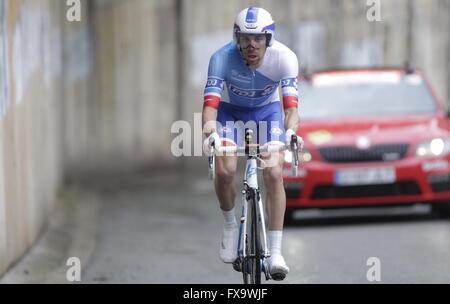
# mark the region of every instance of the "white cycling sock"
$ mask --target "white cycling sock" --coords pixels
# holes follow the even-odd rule
[[[226,230],[230,230],[236,228],[237,226],[237,224],[235,214],[235,208],[234,206],[231,210],[227,211],[222,210],[222,211],[224,218],[224,227]]]
[[[282,236],[283,232],[284,231],[268,231],[268,235],[270,248],[270,252],[272,256],[276,254],[281,255]]]

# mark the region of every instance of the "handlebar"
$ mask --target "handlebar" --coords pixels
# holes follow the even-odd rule
[[[289,148],[285,145],[278,145],[273,144],[269,145],[265,145],[261,146],[257,145],[248,145],[244,147],[232,146],[223,146],[213,149],[216,151],[221,153],[234,154],[236,153],[241,154],[248,155],[247,151],[253,149],[257,151],[256,155],[257,154],[268,152],[268,153],[281,152],[286,150]]]
[[[298,166],[299,162],[298,153],[298,143],[296,135],[292,135],[290,146],[285,144],[281,145],[273,144],[267,144],[260,146],[255,144],[251,144],[253,132],[248,129],[245,132],[246,145],[242,147],[236,146],[222,146],[216,147],[213,139],[210,140],[209,172],[210,179],[214,180],[215,176],[215,157],[216,151],[220,153],[231,154],[238,154],[256,157],[262,153],[272,153],[281,152],[286,150],[290,150],[293,154],[293,160],[291,164],[292,172],[292,177],[298,177]]]

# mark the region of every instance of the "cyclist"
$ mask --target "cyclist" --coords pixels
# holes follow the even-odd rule
[[[233,41],[223,47],[213,54],[209,62],[208,79],[204,93],[204,100],[202,118],[204,132],[206,136],[203,147],[205,154],[209,154],[209,144],[212,138],[216,145],[244,145],[242,124],[236,124],[237,120],[247,125],[252,122],[256,126],[259,144],[290,144],[291,137],[296,134],[299,122],[297,109],[298,99],[297,83],[298,69],[298,61],[296,55],[286,46],[275,40],[275,24],[270,13],[263,8],[251,7],[243,10],[236,17],[233,34]],[[289,269],[281,253],[281,249],[284,215],[286,207],[286,198],[282,176],[283,157],[278,152],[271,155],[263,155],[264,159],[276,162],[263,170],[263,177],[267,194],[268,238],[271,255],[269,262],[269,273],[287,275]],[[234,177],[237,167],[237,155],[229,156],[217,156],[215,188],[224,218],[224,227],[220,252],[221,261],[231,263],[237,259],[238,227],[235,216],[235,195]],[[282,87],[282,103],[281,105],[278,90],[280,83]],[[266,128],[260,127],[262,122],[267,124]],[[303,142],[299,136],[299,148]]]

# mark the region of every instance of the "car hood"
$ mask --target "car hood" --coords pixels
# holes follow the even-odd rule
[[[383,143],[408,143],[428,140],[434,137],[441,137],[450,136],[450,122],[443,117],[439,117],[435,115],[430,116],[386,117],[366,117],[363,119],[346,119],[306,121],[302,121],[299,131],[300,136],[302,136],[307,146],[313,145],[314,146],[355,145],[357,140],[362,137],[368,140],[370,144]]]

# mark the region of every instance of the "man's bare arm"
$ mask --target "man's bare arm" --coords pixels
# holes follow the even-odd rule
[[[217,109],[210,107],[207,106],[203,108],[202,117],[202,128],[203,132],[205,135],[207,137],[214,132],[216,132]]]
[[[298,112],[298,110],[295,106],[295,108],[289,108],[285,109],[285,128],[286,130],[290,129],[294,131],[295,132],[297,132],[299,126],[300,120]]]

